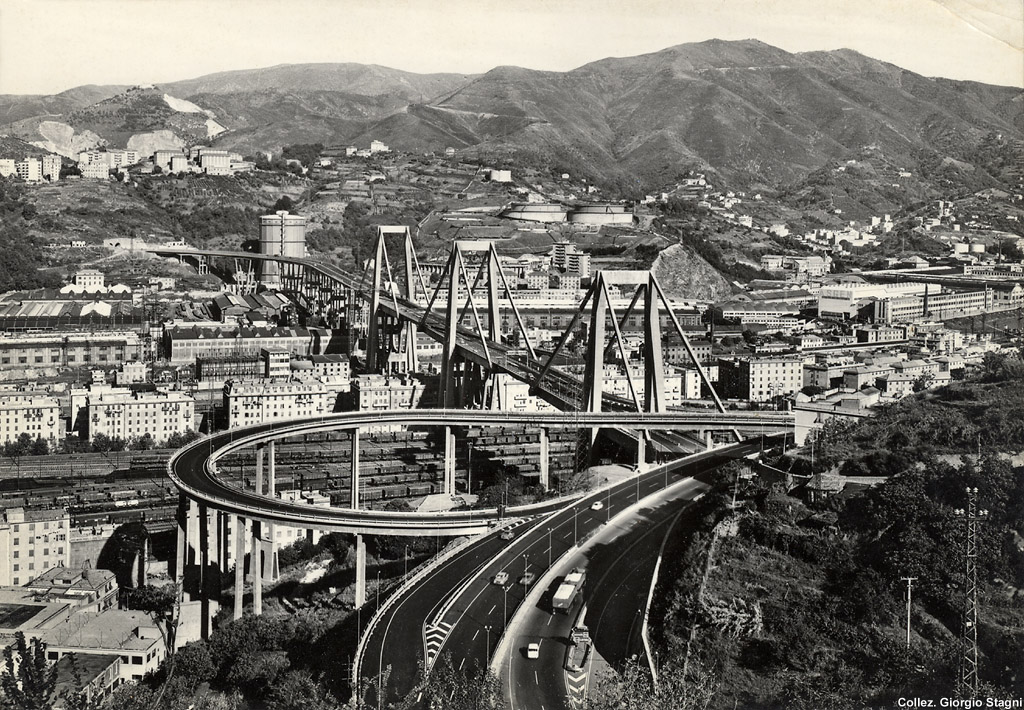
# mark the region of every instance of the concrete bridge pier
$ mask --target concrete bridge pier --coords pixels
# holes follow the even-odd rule
[[[637,472],[639,473],[646,470],[647,464],[646,456],[647,442],[645,432],[638,432],[637,443]]]
[[[221,552],[222,522],[219,512],[182,495],[179,498],[177,539],[174,577],[178,585],[181,604],[175,642],[177,647],[194,640],[208,638],[212,630],[212,621],[219,607],[220,577],[223,561]]]
[[[550,458],[549,454],[550,444],[550,434],[548,428],[542,427],[540,430],[539,464],[540,476],[540,483],[547,490],[550,486]]]
[[[444,453],[444,476],[443,493],[450,495],[456,494],[455,483],[455,436],[451,426],[445,426],[444,429],[445,448]]]
[[[269,581],[275,581],[278,576],[278,569],[276,535],[276,526],[272,523],[266,523],[266,536],[269,546],[268,552],[269,558]],[[276,498],[276,442],[272,440],[267,444],[267,468],[268,472],[267,483],[267,495],[272,498]]]
[[[253,519],[251,527],[251,562],[250,566],[251,572],[253,595],[253,614],[262,615],[263,559],[263,548],[261,532],[261,522]]]
[[[244,607],[245,571],[247,540],[249,534],[249,523],[244,517],[232,515],[229,524],[233,530],[235,547],[234,554],[235,567],[234,574],[234,592],[233,619],[237,620],[242,618]]]
[[[350,507],[354,510],[359,508],[360,463],[359,448],[360,428],[357,427],[352,430],[351,453],[350,503]]]
[[[355,597],[355,608],[361,608],[366,602],[366,544],[362,534],[355,534],[356,548],[356,574]]]

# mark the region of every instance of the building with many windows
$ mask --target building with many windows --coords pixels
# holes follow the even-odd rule
[[[149,434],[157,443],[164,442],[173,435],[182,434],[194,428],[195,401],[189,394],[177,391],[135,392],[120,388],[99,387],[90,390],[86,402],[87,430],[90,442],[100,435],[130,441]]]
[[[143,359],[145,346],[138,334],[134,332],[111,331],[95,333],[0,334],[0,369],[17,368],[21,369],[51,367],[74,367],[113,364],[119,364],[126,361]]]
[[[118,677],[114,685],[141,680],[143,676],[157,669],[167,654],[167,645],[159,622],[154,620],[148,612],[110,609],[102,612],[81,612],[74,614],[68,622],[48,629],[41,629],[37,635],[46,644],[48,661],[56,662],[68,654],[83,654],[102,655],[118,661]]]
[[[0,445],[17,440],[22,433],[26,433],[34,440],[38,438],[54,443],[63,439],[63,423],[60,417],[60,405],[57,398],[49,395],[17,393],[0,395]]]
[[[803,359],[793,357],[767,357],[763,358],[745,357],[732,359],[719,357],[718,362],[718,371],[719,390],[726,398],[735,398],[757,402],[766,402],[778,396],[783,396],[794,393],[803,387]]]
[[[103,611],[117,606],[119,589],[114,572],[100,569],[74,569],[63,565],[44,571],[24,586],[40,595],[50,598],[70,601],[81,611]]]
[[[317,329],[273,327],[261,328],[234,328],[177,327],[165,327],[164,336],[165,352],[172,364],[193,364],[197,357],[208,358],[227,356],[237,356],[247,352],[256,357],[262,348],[285,350],[292,354],[302,356],[321,353],[332,335],[329,330]]]
[[[317,378],[291,380],[229,381],[224,386],[223,400],[230,428],[268,422],[322,416],[333,412],[338,398],[339,388],[332,386]]]
[[[67,567],[70,563],[70,516],[66,509],[50,509],[26,510],[20,506],[3,510],[0,525],[0,586],[19,586],[29,582],[48,570],[57,567]]]

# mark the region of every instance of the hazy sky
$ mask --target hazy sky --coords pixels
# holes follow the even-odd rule
[[[791,51],[850,48],[928,76],[942,76],[1024,87],[1024,2],[1018,0],[273,0],[0,0],[0,93],[53,93],[83,84],[135,84],[168,82],[218,71],[307,62],[355,62],[380,64],[410,71],[476,73],[504,64],[551,70],[567,70],[607,56],[631,56],[694,40],[755,38]]]

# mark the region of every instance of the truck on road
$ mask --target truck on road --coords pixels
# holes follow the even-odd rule
[[[573,568],[570,573],[565,576],[562,582],[556,590],[552,598],[552,608],[554,612],[567,614],[581,595],[586,576],[585,571],[579,568]]]

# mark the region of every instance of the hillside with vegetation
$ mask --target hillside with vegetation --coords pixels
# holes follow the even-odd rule
[[[709,708],[839,708],[894,707],[899,698],[955,698],[964,593],[965,522],[956,512],[966,506],[966,488],[977,488],[978,508],[989,512],[979,531],[980,612],[978,634],[982,698],[1020,698],[1024,688],[1024,468],[1008,456],[1024,450],[1024,364],[1015,356],[990,354],[978,377],[904,400],[855,427],[829,427],[815,442],[814,471],[840,470],[849,475],[888,477],[883,484],[814,502],[753,481],[737,514],[720,513],[709,503],[701,533],[666,557],[662,601],[653,611],[661,663],[679,683],[678,707],[706,707],[694,701],[704,698]],[[773,459],[773,465],[796,472],[811,472],[810,451]],[[914,577],[910,646],[906,645],[906,577]],[[721,476],[726,498],[746,465],[735,465]],[[625,693],[621,680],[611,684],[614,692]],[[642,675],[630,679],[626,681],[643,685]],[[686,683],[677,676],[686,668]]]

